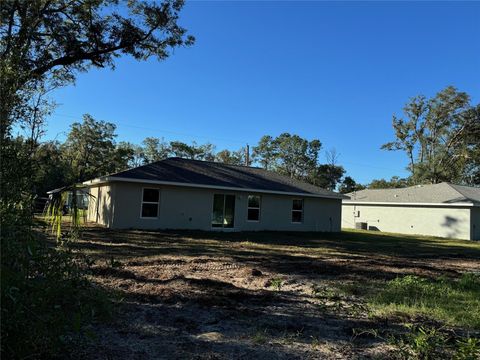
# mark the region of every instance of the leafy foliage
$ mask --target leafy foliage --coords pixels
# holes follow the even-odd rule
[[[357,183],[356,182],[352,177],[348,176],[346,176],[343,180],[339,187],[339,192],[343,194],[350,193],[350,192],[363,190],[366,187],[362,185]]]
[[[253,155],[258,161],[263,168],[267,170],[271,169],[275,164],[276,159],[278,155],[277,152],[276,144],[273,137],[269,135],[264,135],[259,141],[257,146],[253,147]]]
[[[414,183],[437,183],[442,181],[459,182],[470,184],[478,184],[479,169],[480,135],[480,104],[474,107],[470,105],[470,97],[464,92],[459,92],[456,88],[449,86],[430,99],[421,95],[413,98],[404,107],[405,119],[394,116],[392,121],[396,139],[383,145],[381,149],[392,150],[399,150],[405,152],[409,160],[409,168]]]
[[[369,183],[367,187],[370,189],[384,189],[401,188],[409,186],[411,183],[409,179],[404,179],[397,176],[393,176],[390,180],[380,179],[376,179],[372,180],[370,184]]]
[[[96,177],[99,174],[105,174],[113,170],[111,159],[114,157],[115,147],[114,139],[116,126],[112,123],[108,123],[103,121],[97,121],[87,114],[83,119],[83,123],[75,123],[71,125],[71,129],[66,141],[63,145],[62,153],[64,158],[72,172],[69,177],[71,182],[79,182]]]
[[[312,178],[311,182],[320,187],[331,190],[335,190],[338,183],[340,183],[342,178],[346,171],[340,166],[329,164],[322,164],[317,166],[312,173]]]
[[[218,152],[215,156],[215,161],[222,163],[234,165],[245,165],[246,163],[246,148],[242,148],[236,151],[231,151],[226,149]]]
[[[165,0],[161,2],[153,2],[137,0],[122,2],[107,0],[65,0],[51,1],[45,0],[25,1],[9,0],[2,2],[0,14],[0,67],[2,100],[1,123],[1,135],[5,134],[13,120],[14,109],[24,107],[22,92],[32,82],[50,83],[56,86],[74,81],[77,71],[87,71],[91,66],[100,67],[114,67],[114,59],[122,54],[129,55],[138,60],[145,60],[152,56],[162,60],[168,57],[173,48],[193,44],[194,38],[187,35],[186,30],[177,24],[179,13],[183,5],[183,0]]]
[[[33,358],[50,358],[63,352],[71,337],[80,336],[83,332],[82,328],[85,324],[109,317],[111,310],[111,305],[106,295],[93,287],[86,279],[82,267],[83,258],[77,258],[67,249],[56,250],[48,247],[31,233],[24,230],[22,241],[2,241],[1,306],[2,357],[14,359]]]
[[[60,354],[71,332],[79,333],[83,325],[94,320],[108,308],[100,293],[87,282],[83,271],[85,267],[66,249],[43,246],[33,229],[33,202],[35,195],[55,186],[69,184],[125,167],[135,159],[135,151],[124,145],[117,147],[114,141],[115,125],[97,121],[86,115],[83,124],[75,123],[66,142],[61,146],[55,142],[40,144],[39,140],[43,134],[46,116],[51,113],[55,105],[45,96],[50,89],[73,82],[78,72],[86,71],[92,66],[113,68],[115,58],[123,54],[132,56],[139,61],[154,56],[161,60],[169,56],[172,49],[193,43],[193,39],[177,22],[183,0],[167,0],[160,2],[133,0],[123,2],[112,0],[34,0],[30,1],[6,0],[0,4],[0,94],[3,103],[0,109],[0,194],[0,208],[2,249],[1,254],[1,353],[6,358],[50,358]],[[11,137],[14,124],[25,130],[26,137]]]
[[[208,143],[199,145],[194,141],[191,145],[178,141],[171,141],[169,148],[169,152],[172,156],[190,159],[195,160],[200,160],[213,161],[215,157],[214,158],[214,153],[215,145]]]

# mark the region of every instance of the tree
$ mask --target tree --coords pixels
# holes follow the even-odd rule
[[[409,179],[407,179],[401,178],[397,176],[393,176],[390,180],[380,179],[376,179],[374,180],[369,184],[367,186],[368,189],[381,189],[398,188],[402,188],[406,187],[410,185],[410,183]]]
[[[343,180],[339,187],[339,192],[343,194],[351,193],[351,192],[355,191],[359,191],[365,189],[365,186],[362,185],[357,183],[356,182],[352,177],[348,176],[346,176]]]
[[[280,172],[293,178],[302,179],[306,178],[310,172],[314,170],[318,160],[318,156],[321,146],[321,142],[316,139],[309,141],[297,135],[292,135],[288,133],[283,133],[273,140],[277,163],[275,166],[275,170]]]
[[[195,150],[195,154],[194,159],[208,161],[214,161],[215,159],[215,145],[214,145],[210,143],[206,143],[201,145],[197,145],[194,141],[193,146]]]
[[[217,162],[234,165],[244,165],[246,164],[245,153],[246,152],[245,148],[242,148],[236,151],[231,151],[226,149],[219,152],[215,155],[215,161]]]
[[[136,147],[128,142],[119,142],[116,146],[113,152],[112,157],[112,171],[116,172],[128,169],[135,166],[134,163],[138,160],[136,152]]]
[[[336,165],[339,155],[334,147],[331,149],[326,151],[325,155],[327,162],[323,164],[316,166],[309,174],[307,180],[311,183],[320,187],[334,191],[341,180],[345,172],[344,167]]]
[[[61,147],[58,141],[49,141],[39,145],[34,154],[33,158],[35,165],[35,170],[33,173],[33,181],[35,194],[38,196],[45,196],[47,191],[68,185],[67,177],[70,172],[62,156]]]
[[[149,163],[158,161],[163,160],[169,157],[170,151],[169,145],[165,142],[163,138],[162,139],[151,137],[147,137],[142,141],[143,149],[143,153],[144,163]]]
[[[2,278],[1,295],[2,324],[1,329],[2,353],[6,358],[33,357],[49,358],[57,355],[57,346],[64,334],[74,330],[69,320],[58,318],[58,310],[52,308],[50,299],[55,298],[62,304],[83,304],[80,310],[77,305],[72,307],[73,312],[98,313],[98,309],[88,303],[94,299],[95,290],[88,288],[82,276],[83,269],[72,256],[63,251],[58,252],[37,239],[32,229],[33,221],[31,209],[33,184],[63,181],[55,166],[60,166],[64,157],[74,169],[65,181],[80,181],[108,170],[105,166],[111,158],[101,156],[115,154],[113,124],[104,123],[99,126],[89,121],[74,126],[62,151],[62,159],[58,159],[56,146],[37,146],[42,133],[42,111],[46,109],[41,102],[32,102],[32,94],[39,89],[48,89],[73,82],[78,71],[87,71],[91,66],[114,68],[114,58],[126,53],[139,60],[145,60],[152,56],[163,59],[169,56],[170,50],[183,45],[190,45],[194,40],[176,23],[183,1],[167,0],[161,2],[134,0],[125,1],[107,0],[3,0],[0,5],[0,169],[1,267]],[[12,136],[12,126],[20,122],[29,132],[29,142]],[[42,319],[25,319],[25,314],[38,312],[42,308]],[[36,161],[42,161],[43,165],[36,168]],[[10,296],[13,288],[16,296]]]
[[[277,157],[277,150],[276,145],[272,136],[264,135],[259,141],[258,145],[253,148],[253,157],[257,159],[257,160],[261,165],[264,169],[269,170],[272,166],[274,168]]]
[[[470,97],[464,92],[460,92],[450,85],[430,99],[420,96],[414,97],[404,108],[405,119],[393,116],[393,125],[396,139],[383,145],[381,149],[405,151],[409,159],[409,169],[414,183],[437,183],[441,181],[462,182],[469,182],[468,169],[475,168],[476,159],[471,152],[480,131],[480,123],[478,115],[474,107],[470,106]]]
[[[193,37],[187,35],[186,30],[177,24],[179,13],[184,4],[183,0],[164,0],[158,3],[149,1],[133,0],[122,2],[106,0],[59,0],[55,1],[45,0],[26,1],[6,0],[2,2],[0,14],[0,65],[2,108],[0,116],[2,139],[6,133],[12,121],[11,115],[16,103],[21,102],[20,91],[32,81],[50,82],[54,84],[63,84],[73,81],[77,72],[87,71],[91,66],[114,68],[114,59],[122,54],[130,55],[139,60],[145,60],[152,56],[162,60],[168,57],[172,49],[185,45],[191,45],[194,41]]]
[[[53,113],[54,110],[57,105],[55,102],[48,98],[48,93],[54,89],[47,89],[41,82],[30,82],[28,87],[23,90],[22,96],[26,99],[23,107],[15,107],[16,112],[14,115],[16,119],[18,119],[21,129],[23,129],[26,135],[30,150],[30,156],[34,156],[34,150],[38,147],[40,138],[45,134],[46,118]]]
[[[86,114],[83,118],[83,123],[76,123],[72,124],[67,139],[62,148],[63,157],[71,170],[69,177],[69,182],[82,182],[115,171],[115,165],[112,160],[115,155],[115,132],[116,126],[112,123],[96,120],[90,115]]]
[[[345,172],[345,170],[340,166],[328,164],[320,164],[315,170],[313,174],[311,182],[315,185],[325,189],[332,190],[332,191],[336,189],[337,185],[341,180]]]
[[[215,145],[208,143],[201,145],[197,145],[196,141],[189,145],[183,142],[177,141],[171,141],[170,144],[170,152],[172,156],[195,160],[199,160],[214,161],[215,157],[214,153]]]
[[[117,144],[117,151],[123,152],[127,160],[127,168],[134,168],[143,165],[145,161],[145,157],[144,150],[141,146],[128,142],[122,141]]]

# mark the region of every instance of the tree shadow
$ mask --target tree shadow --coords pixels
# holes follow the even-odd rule
[[[97,328],[97,336],[102,339],[95,351],[105,358],[162,358],[175,356],[186,358],[263,358],[267,359],[320,357],[324,355],[314,344],[322,343],[347,357],[379,344],[379,338],[365,336],[353,341],[354,329],[374,329],[382,331],[402,331],[402,327],[395,320],[373,319],[367,316],[360,300],[343,295],[339,298],[293,291],[295,283],[325,286],[333,281],[336,285],[354,282],[367,285],[373,281],[381,282],[402,275],[415,273],[433,277],[440,275],[457,276],[457,269],[442,265],[445,259],[474,260],[480,258],[480,247],[462,241],[448,242],[438,239],[355,232],[334,234],[273,232],[229,233],[193,231],[169,231],[109,230],[98,226],[85,229],[82,240],[71,244],[74,249],[88,254],[97,261],[92,270],[92,275],[100,285],[115,289],[122,301],[120,308],[121,315],[114,323]],[[293,281],[292,287],[275,291],[267,284],[272,278]],[[242,285],[255,281],[266,285],[254,288]],[[119,262],[119,266],[108,266],[108,260],[112,257]],[[260,269],[261,275],[253,277],[251,269]]]

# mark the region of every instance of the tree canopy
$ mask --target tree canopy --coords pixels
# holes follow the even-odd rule
[[[136,0],[123,1],[107,0],[32,0],[28,1],[16,0],[4,0],[0,9],[0,66],[2,107],[1,116],[1,133],[4,137],[13,119],[12,115],[16,108],[29,97],[22,93],[33,83],[61,85],[75,80],[76,73],[88,70],[91,66],[115,68],[114,59],[123,54],[132,56],[138,60],[145,60],[153,55],[161,61],[168,57],[173,48],[192,44],[195,40],[178,23],[179,13],[184,4],[183,0],[163,0],[159,2]]]
[[[429,99],[421,95],[412,98],[404,107],[404,119],[394,116],[392,121],[396,139],[383,145],[381,149],[405,152],[409,160],[409,169],[413,183],[435,183],[446,181],[470,184],[480,184],[479,177],[480,127],[480,105],[472,106],[468,94],[458,91],[455,87],[449,86]]]

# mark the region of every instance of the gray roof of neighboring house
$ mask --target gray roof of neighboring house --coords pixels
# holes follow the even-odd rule
[[[357,202],[379,202],[402,203],[440,203],[449,204],[468,203],[480,205],[480,188],[452,184],[444,182],[437,184],[412,186],[412,187],[393,189],[367,189],[347,194],[350,198],[348,201]]]
[[[242,190],[252,190],[260,192],[292,193],[310,196],[333,198],[346,198],[345,196],[274,172],[255,167],[239,166],[220,163],[179,158],[170,158],[102,177],[83,184],[92,184],[96,182],[125,181],[131,180],[137,182],[141,181],[154,182],[196,187],[227,188]]]

